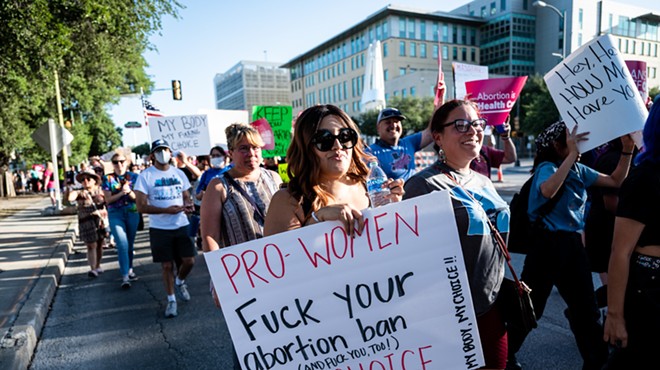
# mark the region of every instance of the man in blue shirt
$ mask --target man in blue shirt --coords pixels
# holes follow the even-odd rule
[[[415,173],[415,153],[428,145],[433,141],[430,128],[429,126],[421,132],[401,138],[403,131],[402,121],[407,118],[396,108],[385,108],[379,113],[377,121],[377,130],[379,138],[375,143],[370,146],[368,151],[378,159],[380,165],[389,178],[406,180]]]

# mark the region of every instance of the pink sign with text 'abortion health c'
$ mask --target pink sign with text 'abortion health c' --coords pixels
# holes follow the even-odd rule
[[[469,99],[475,101],[482,116],[488,120],[488,124],[494,126],[499,126],[504,123],[520,93],[527,79],[527,76],[517,77],[497,78],[482,80],[470,81],[465,83]]]

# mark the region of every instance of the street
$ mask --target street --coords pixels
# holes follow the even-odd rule
[[[67,263],[30,365],[30,369],[116,369],[231,369],[231,342],[222,314],[214,305],[208,290],[209,276],[203,257],[199,255],[187,283],[193,299],[189,302],[179,301],[179,316],[172,319],[164,319],[166,297],[161,279],[160,265],[151,262],[147,231],[140,231],[136,243],[135,270],[139,278],[128,291],[121,290],[115,249],[106,250],[103,262],[105,273],[94,279],[88,278],[84,244],[76,242]],[[538,328],[531,333],[518,356],[525,370],[544,369],[581,369],[581,360],[563,312],[565,305],[554,290]],[[504,182],[496,185],[506,199],[510,199],[510,190],[520,186],[528,174],[528,166],[506,168]],[[523,256],[513,254],[515,270],[522,271]]]

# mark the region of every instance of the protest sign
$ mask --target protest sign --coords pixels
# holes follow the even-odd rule
[[[206,114],[208,118],[209,126],[208,132],[210,140],[211,146],[222,145],[226,150],[227,146],[227,141],[225,133],[225,129],[232,123],[241,123],[245,124],[249,123],[248,112],[245,110],[199,110],[197,114]]]
[[[437,192],[377,208],[363,210],[367,227],[353,239],[348,235],[340,222],[324,222],[208,253],[204,255],[243,370],[266,369],[330,369],[334,370],[365,369],[472,369],[484,365],[479,336],[449,193]]]
[[[543,77],[560,114],[570,129],[578,124],[578,132],[590,132],[588,139],[577,144],[581,153],[585,152],[618,137],[643,128],[648,112],[624,61],[614,44],[612,37],[608,34],[594,39],[578,49]]]
[[[278,173],[283,182],[284,183],[288,183],[290,180],[288,176],[288,163],[281,163],[279,164],[278,165]]]
[[[643,61],[631,60],[626,60],[625,63],[629,70],[632,78],[641,96],[642,101],[646,102],[649,96],[648,92],[647,77],[647,63]]]
[[[489,75],[487,66],[483,66],[456,62],[452,62],[452,66],[454,78],[454,85],[455,93],[454,95],[456,99],[464,99],[468,93],[466,89],[466,82],[471,81],[488,79]]]
[[[483,80],[471,81],[465,83],[467,91],[471,100],[475,101],[482,116],[488,120],[488,124],[494,127],[499,127],[504,123],[520,93],[527,79],[527,75],[522,77],[518,77],[496,78]],[[501,129],[497,132],[503,132]]]
[[[249,124],[256,129],[259,133],[261,137],[264,142],[264,147],[261,149],[268,150],[273,150],[275,147],[273,132],[272,128],[268,122],[266,118],[260,118],[255,121]]]
[[[261,155],[265,158],[277,156],[285,157],[289,145],[291,140],[292,118],[292,106],[253,106],[252,119],[254,121],[264,117],[270,125],[273,134],[275,146],[273,150],[263,150]]]
[[[149,127],[152,141],[159,139],[163,139],[168,142],[172,151],[175,152],[180,150],[184,151],[187,155],[207,155],[211,147],[208,132],[208,120],[206,115],[186,115],[183,116],[149,117]]]

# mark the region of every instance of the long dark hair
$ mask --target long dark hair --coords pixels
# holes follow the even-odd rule
[[[290,179],[287,187],[292,196],[300,202],[311,202],[311,210],[316,210],[328,204],[333,199],[332,195],[324,190],[320,185],[321,174],[319,158],[314,154],[314,146],[312,139],[324,117],[332,115],[336,116],[345,126],[354,130],[359,134],[359,128],[347,114],[337,106],[331,105],[318,105],[309,108],[302,112],[296,120],[294,135],[286,156],[288,164],[287,173]],[[347,176],[357,182],[366,183],[368,169],[363,159],[368,156],[364,151],[363,142],[360,139],[352,149],[351,163],[348,170]]]
[[[655,99],[650,111],[643,130],[644,151],[635,159],[635,163],[638,164],[647,161],[654,163],[660,163],[660,94]]]

